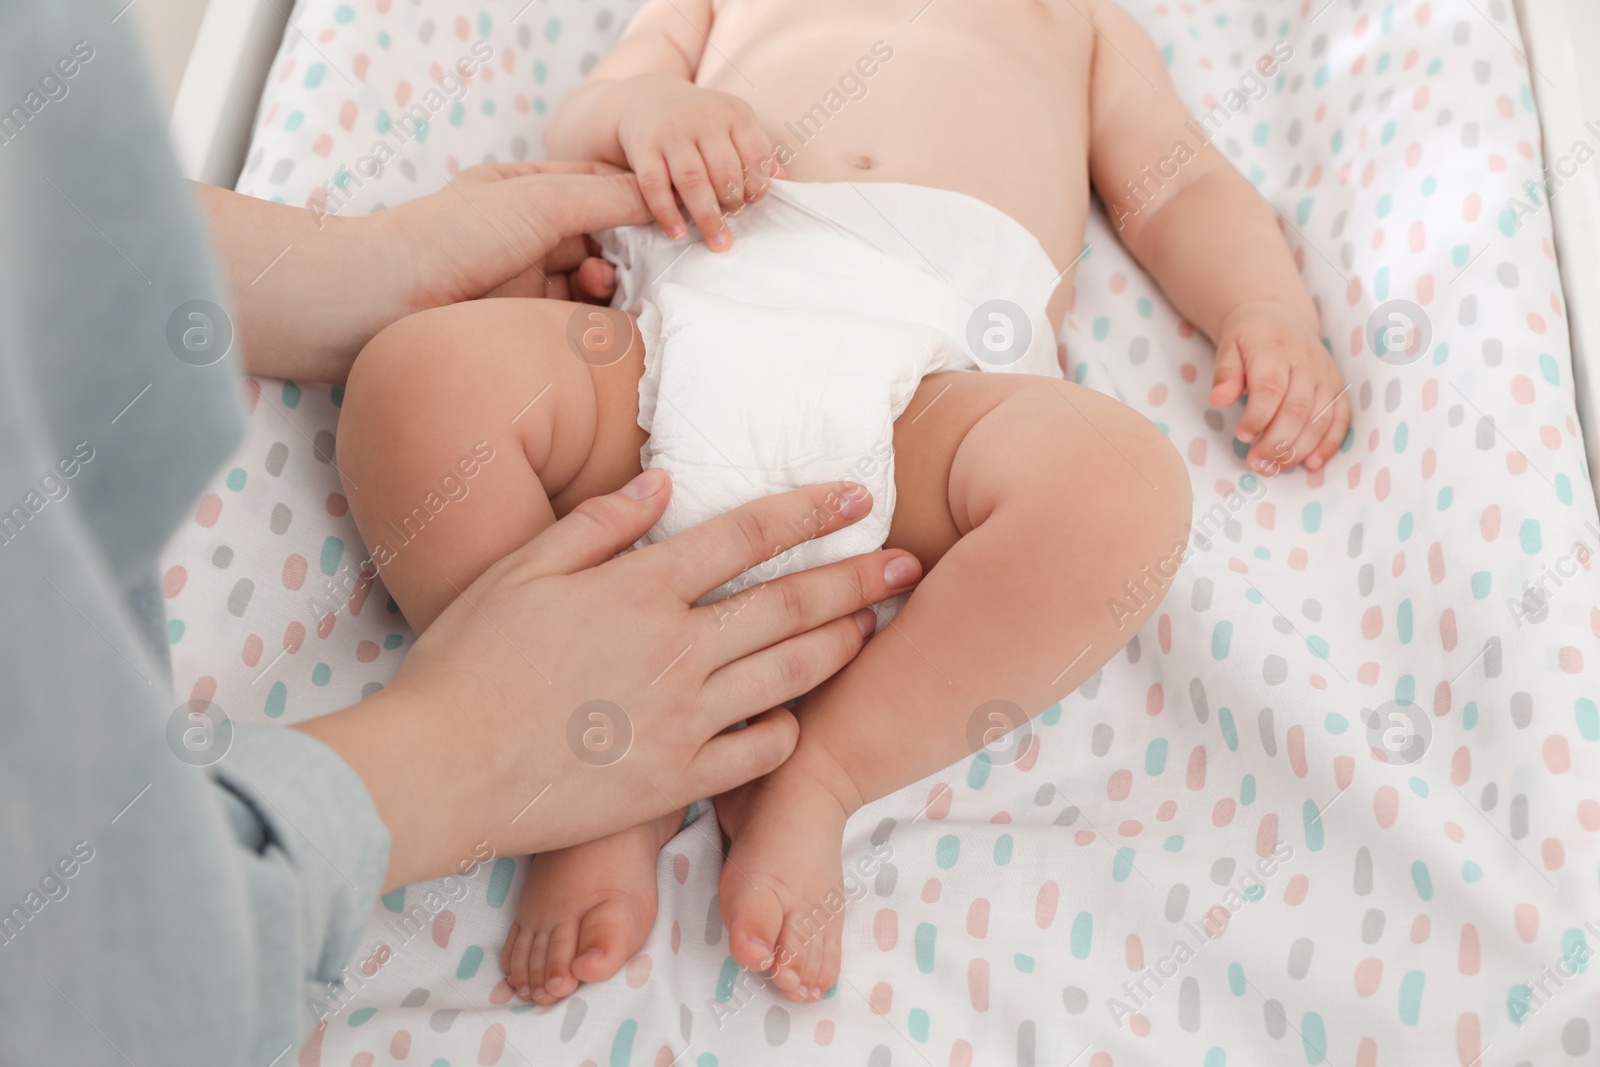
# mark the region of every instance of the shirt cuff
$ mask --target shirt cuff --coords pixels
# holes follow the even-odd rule
[[[226,799],[225,808],[239,844],[261,856],[280,852],[299,885],[298,897],[303,903],[326,902],[321,906],[312,905],[311,928],[320,931],[321,952],[314,952],[314,978],[335,978],[355,950],[386,877],[391,840],[363,781],[331,747],[294,728],[236,725],[232,745],[212,771]]]

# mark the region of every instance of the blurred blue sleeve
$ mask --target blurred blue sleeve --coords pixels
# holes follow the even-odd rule
[[[287,1065],[361,936],[386,870],[389,838],[361,781],[333,751],[295,730],[221,727],[194,744],[189,707],[170,692],[160,594],[152,585],[158,552],[242,436],[235,360],[181,358],[168,333],[180,307],[224,304],[192,200],[173,163],[124,0],[8,0],[0,6],[0,1060],[8,1064]]]

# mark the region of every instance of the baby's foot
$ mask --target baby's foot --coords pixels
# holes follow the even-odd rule
[[[653,924],[658,905],[656,871],[658,852],[682,825],[681,815],[673,813],[651,822],[596,841],[534,856],[522,893],[517,914],[502,951],[502,968],[513,991],[523,999],[549,1006],[575,991],[580,982],[600,982],[611,978],[642,946]]]
[[[842,920],[846,901],[842,886],[841,847],[848,809],[835,793],[802,767],[798,755],[773,773],[716,800],[719,819],[732,842],[719,884],[720,906],[734,959],[747,969],[766,973],[784,996],[796,1002],[816,1001],[836,983],[840,970]]]

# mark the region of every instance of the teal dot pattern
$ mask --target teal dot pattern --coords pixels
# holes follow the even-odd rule
[[[514,914],[526,859],[494,856],[461,876],[393,891],[378,904],[352,963],[362,985],[297,1054],[302,1067],[403,1062],[443,1067],[540,1061],[578,1066],[754,1063],[1011,1065],[1516,1063],[1544,1067],[1592,1061],[1596,1036],[1587,961],[1600,934],[1600,699],[1590,663],[1600,654],[1599,535],[1573,404],[1564,299],[1554,264],[1530,74],[1509,0],[1278,3],[1123,0],[1154,38],[1190,111],[1203,115],[1251,91],[1212,141],[1277,210],[1349,388],[1357,423],[1323,474],[1246,475],[1230,430],[1239,413],[1206,408],[1212,354],[1094,214],[1063,342],[1068,378],[1122,397],[1162,427],[1190,466],[1197,523],[1210,523],[1155,619],[1081,689],[1037,718],[1029,757],[1004,766],[979,755],[868,807],[848,827],[845,862],[886,844],[892,857],[846,910],[843,978],[821,1003],[800,1007],[773,996],[733,963],[712,900],[722,863],[713,819],[691,822],[662,853],[660,917],[643,949],[616,978],[548,1010],[516,1001],[499,971],[499,947]],[[367,215],[433,189],[477,162],[538,158],[546,114],[613,42],[638,0],[552,0],[525,9],[370,0],[304,0],[271,70],[239,189],[254,196],[344,215]],[[177,691],[248,723],[293,723],[358,701],[392,679],[414,638],[371,580],[332,456],[341,391],[304,383],[247,380],[248,439],[162,559]],[[1375,359],[1363,325],[1383,299],[1418,303],[1435,326],[1430,357],[1400,368]],[[1408,767],[1373,758],[1367,716],[1390,699],[1417,705],[1433,730],[1427,755]],[[1280,39],[1294,50],[1258,92],[1247,67]],[[490,56],[458,94],[440,76],[477,45]],[[362,162],[381,138],[399,150],[374,173]],[[399,145],[402,115],[423,104],[421,132]]]

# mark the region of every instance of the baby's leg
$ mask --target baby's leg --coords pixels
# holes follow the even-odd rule
[[[490,565],[543,530],[585,498],[613,491],[639,472],[639,450],[646,437],[637,424],[637,384],[642,371],[642,344],[606,366],[580,359],[567,345],[567,325],[574,314],[601,314],[586,305],[541,299],[493,299],[461,303],[410,316],[380,333],[360,354],[350,374],[337,437],[338,462],[354,517],[391,594],[418,634]]]
[[[637,473],[643,434],[636,425],[642,347],[636,341],[615,363],[581,359],[568,347],[568,324],[574,314],[595,314],[587,306],[547,300],[504,299],[459,304],[410,317],[382,332],[359,356],[350,378],[338,432],[338,461],[355,519],[389,590],[418,633],[492,563],[522,545],[585,498],[614,491]],[[510,984],[525,997],[548,1003],[575,990],[579,981],[608,979],[642,945],[656,914],[656,853],[680,822],[671,816],[600,841],[535,857],[501,960]]]
[[[746,968],[776,970],[775,983],[791,1000],[817,999],[838,979],[843,892],[839,854],[845,819],[860,807],[969,755],[968,724],[981,704],[1006,700],[1033,716],[1074,689],[1125,644],[1151,615],[1159,590],[1135,616],[1114,617],[1107,601],[1127,598],[1122,583],[1135,582],[1186,540],[1191,498],[1186,468],[1158,428],[1112,398],[1072,384],[1034,377],[964,373],[925,379],[895,429],[897,504],[888,543],[917,554],[929,571],[893,624],[876,635],[852,663],[808,696],[797,711],[802,733],[794,756],[769,776],[718,800],[718,812],[733,843],[719,888],[732,954]]]

